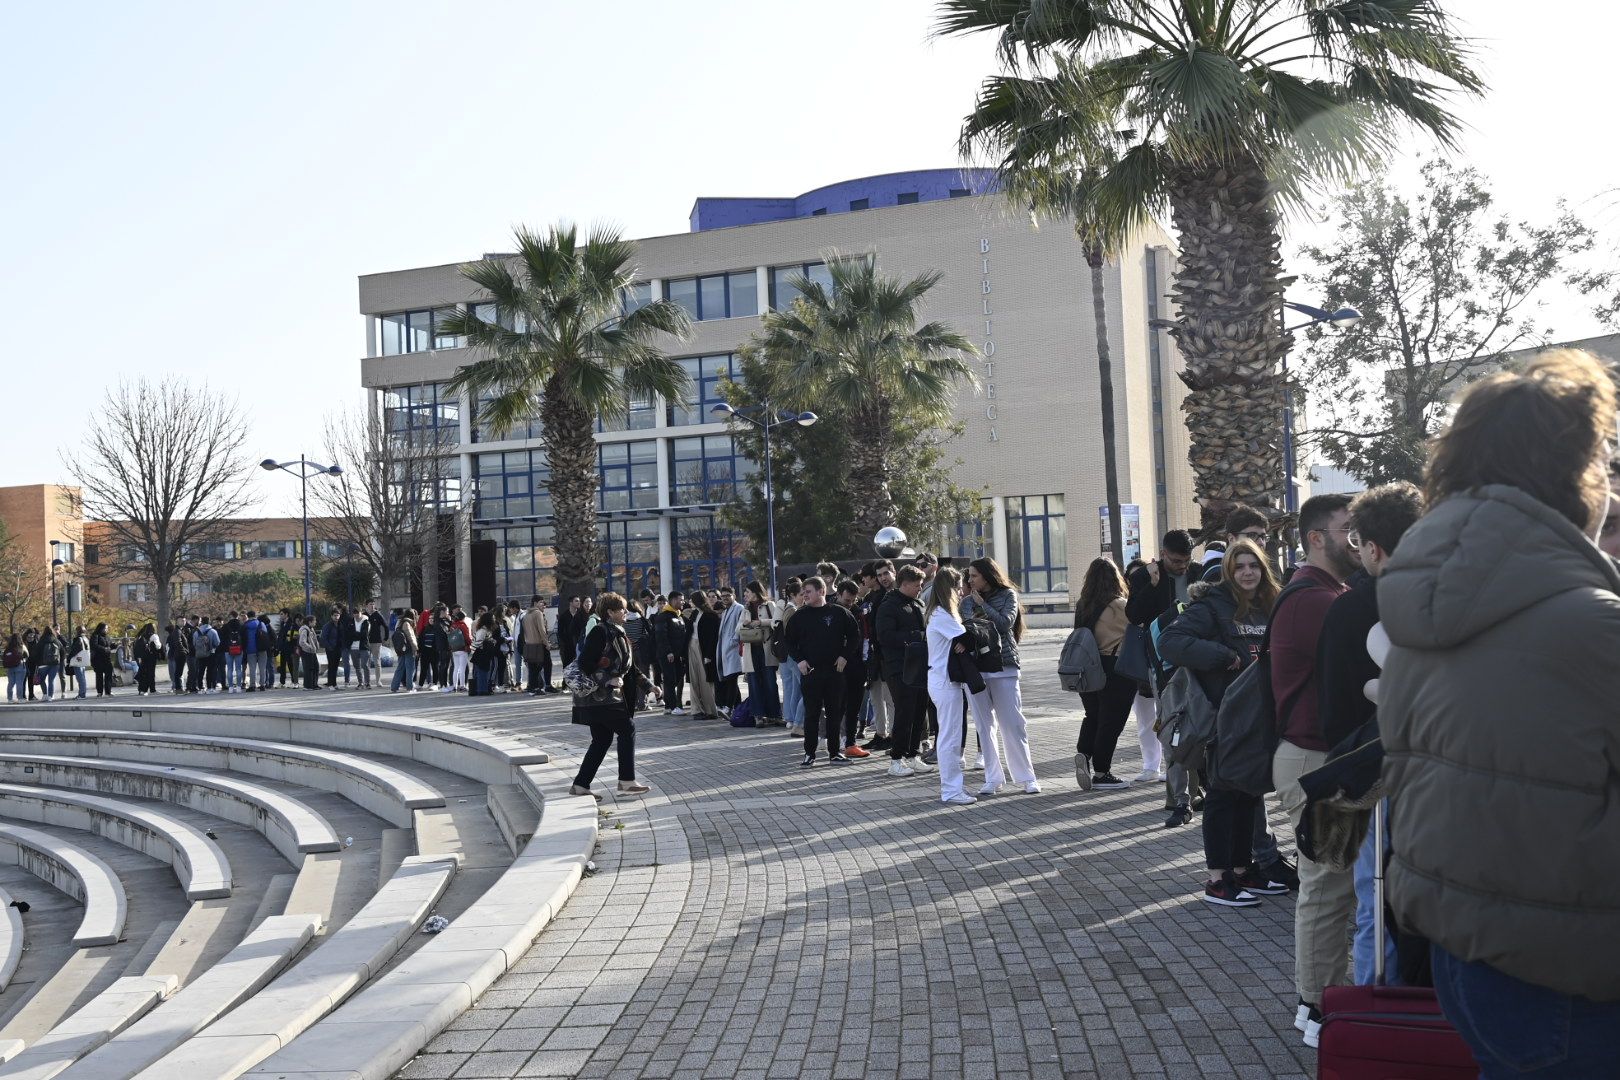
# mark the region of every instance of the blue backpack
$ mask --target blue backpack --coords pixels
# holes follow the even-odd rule
[[[730,725],[735,728],[753,728],[757,726],[753,711],[753,705],[751,699],[746,699],[732,709],[730,720]]]

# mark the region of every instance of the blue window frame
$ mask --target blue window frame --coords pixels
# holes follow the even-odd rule
[[[683,357],[678,361],[687,372],[690,387],[688,400],[681,402],[670,402],[667,408],[667,421],[670,426],[676,427],[710,423],[716,419],[709,413],[713,406],[723,400],[718,390],[723,381],[740,381],[740,370],[734,354],[717,354],[700,357]]]
[[[754,463],[738,451],[730,434],[678,438],[670,441],[670,506],[684,506],[730,502],[737,493],[738,485],[751,479],[756,471]]]
[[[623,313],[628,314],[645,306],[652,302],[651,282],[640,282],[632,285],[621,291],[621,309]]]
[[[557,562],[551,527],[524,527],[474,529],[474,539],[496,541],[495,571],[497,596],[502,599],[518,599],[526,605],[535,593],[550,595],[555,593],[557,585],[556,572]]]
[[[785,266],[773,267],[770,272],[770,297],[772,310],[786,310],[801,294],[800,290],[792,284],[792,279],[802,275],[819,284],[826,290],[831,291],[833,287],[830,271],[823,261]]]
[[[599,466],[600,476],[598,507],[603,510],[617,510],[654,508],[659,505],[656,441],[606,443],[599,446]]]
[[[458,336],[439,334],[437,327],[444,317],[459,310],[453,306],[389,313],[376,316],[379,331],[378,354],[384,356],[396,355],[459,347],[464,343]]]
[[[471,419],[471,438],[473,442],[513,441],[518,440],[535,440],[541,437],[543,426],[537,410],[527,419],[518,421],[512,428],[504,432],[496,432],[485,418],[488,405],[495,396],[493,392],[485,392],[480,395],[473,404]]]
[[[542,448],[494,453],[485,453],[474,456],[475,489],[477,494],[473,512],[475,520],[482,520],[552,514],[552,505],[549,488],[550,474],[549,463]]]
[[[986,554],[985,531],[985,524],[982,519],[976,521],[958,522],[948,540],[948,554],[958,561],[966,561],[982,557]]]
[[[660,583],[658,528],[657,519],[602,522],[598,528],[605,588],[633,598],[644,588],[658,592]]]
[[[651,395],[631,396],[626,413],[608,420],[599,414],[596,419],[595,430],[599,432],[614,432],[648,430],[656,427],[656,413]]]
[[[1036,496],[1010,497],[1006,500],[1009,549],[1007,567],[1008,573],[1022,591],[1034,593],[1068,592],[1066,521],[1063,495],[1040,495]]]
[[[749,541],[744,535],[721,526],[713,516],[703,516],[672,518],[674,573],[677,586],[689,592],[695,588],[711,589],[727,583],[740,589],[741,585],[754,577]]]
[[[383,391],[383,400],[385,430],[395,438],[418,445],[434,444],[452,446],[459,442],[460,403],[458,398],[448,395],[440,384],[433,383],[388,388]]]
[[[752,269],[736,272],[667,280],[664,284],[664,297],[684,308],[693,320],[702,321],[758,315],[757,274]]]

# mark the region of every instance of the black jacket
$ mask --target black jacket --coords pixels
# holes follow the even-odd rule
[[[859,627],[853,614],[838,604],[829,602],[819,607],[805,606],[796,611],[788,621],[785,632],[788,653],[798,660],[809,664],[812,670],[834,670],[840,656],[846,661],[846,673],[860,657],[861,639]]]
[[[709,683],[718,683],[720,679],[717,667],[718,642],[721,617],[717,612],[710,610],[695,614],[693,622],[693,631],[697,636],[703,669],[704,677]]]
[[[921,599],[908,598],[897,588],[888,591],[875,613],[875,635],[880,648],[882,674],[885,679],[898,679],[902,677],[906,647],[908,643],[925,642],[926,614]]]
[[[1161,561],[1158,585],[1153,584],[1147,566],[1141,567],[1130,575],[1126,614],[1128,621],[1136,625],[1145,627],[1171,607],[1175,600],[1175,582],[1167,569]],[[1197,581],[1189,568],[1189,581]]]
[[[1376,706],[1365,695],[1366,683],[1380,677],[1380,670],[1367,652],[1367,634],[1379,620],[1375,578],[1359,570],[1348,582],[1349,589],[1330,605],[1319,636],[1316,663],[1319,715],[1325,740],[1330,747],[1335,747],[1376,716]]]
[[[616,724],[631,718],[631,691],[638,687],[644,692],[652,690],[652,683],[634,666],[632,646],[623,627],[604,618],[597,623],[583,644],[578,659],[581,672],[603,683],[612,678],[622,679],[622,692],[613,695],[614,699],[597,703],[582,703],[576,700],[571,722],[583,725]]]
[[[1159,643],[1159,654],[1171,664],[1193,670],[1211,703],[1219,705],[1228,686],[1252,660],[1249,640],[1238,634],[1235,621],[1236,601],[1227,584],[1210,586],[1200,583],[1185,611],[1162,632]],[[1241,658],[1243,664],[1237,669],[1229,668],[1234,656]]]
[[[691,629],[686,618],[679,613],[663,607],[650,618],[655,651],[660,658],[673,654],[676,663],[684,662],[690,638]]]
[[[367,617],[367,641],[371,644],[381,644],[388,640],[388,630],[386,621],[380,612],[370,612]]]
[[[93,633],[90,639],[92,667],[99,670],[110,670],[113,665],[116,652],[116,648],[109,634],[105,632]]]

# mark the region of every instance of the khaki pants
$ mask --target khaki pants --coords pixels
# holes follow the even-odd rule
[[[1295,918],[1295,980],[1299,998],[1312,1005],[1321,1004],[1323,987],[1348,983],[1351,926],[1355,911],[1354,877],[1350,871],[1335,871],[1300,854],[1297,859],[1300,882]],[[1325,752],[1304,749],[1284,740],[1274,755],[1273,780],[1282,806],[1297,834],[1305,808],[1305,797],[1298,778],[1322,766],[1327,756]]]
[[[872,726],[875,735],[884,738],[892,738],[894,723],[894,710],[892,697],[886,684],[880,679],[869,686],[868,694],[873,710]]]

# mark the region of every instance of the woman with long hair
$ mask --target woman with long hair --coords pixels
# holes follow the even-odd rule
[[[1620,891],[1620,619],[1620,568],[1597,547],[1610,497],[1607,472],[1616,433],[1615,372],[1584,351],[1556,350],[1537,357],[1522,373],[1504,371],[1477,382],[1464,394],[1448,429],[1434,442],[1423,485],[1428,512],[1407,531],[1377,581],[1378,612],[1391,646],[1376,691],[1392,829],[1388,903],[1400,928],[1428,939],[1438,1003],[1472,1050],[1485,1078],[1613,1076],[1620,1047],[1620,943],[1613,900]]]
[[[406,609],[397,621],[390,640],[396,659],[390,692],[416,693],[415,678],[418,648],[415,630],[417,612],[413,609]]]
[[[1230,683],[1258,657],[1272,610],[1280,590],[1270,563],[1253,540],[1241,539],[1230,545],[1223,558],[1223,580],[1218,583],[1199,583],[1190,590],[1196,594],[1183,614],[1164,630],[1159,641],[1159,653],[1167,662],[1191,670],[1210,702],[1217,710]],[[1255,818],[1264,797],[1211,785],[1204,799],[1203,837],[1208,875],[1203,899],[1211,905],[1248,908],[1260,904],[1257,896],[1286,893],[1287,885],[1273,881],[1252,865],[1252,844]]]
[[[7,677],[7,703],[26,701],[28,662],[29,651],[20,634],[12,632],[7,641],[3,656],[3,662]]]
[[[57,691],[57,677],[61,670],[66,643],[55,631],[54,627],[46,626],[40,634],[35,644],[30,651],[32,656],[37,658],[37,670],[42,681],[43,699],[48,702],[55,699]]]
[[[640,795],[651,789],[637,782],[634,764],[634,705],[638,692],[660,696],[661,692],[635,665],[632,648],[624,627],[628,606],[625,598],[614,592],[601,593],[597,605],[598,622],[583,641],[578,658],[579,669],[593,682],[595,689],[583,698],[576,694],[571,722],[589,727],[593,736],[569,793],[594,796],[590,786],[609,748],[618,740],[619,780],[617,791],[621,794]]]
[[[991,795],[999,791],[1005,781],[1000,750],[1004,744],[1011,780],[1029,794],[1041,791],[1035,776],[1021,699],[1019,645],[1026,625],[1018,594],[995,559],[979,558],[969,563],[965,576],[967,592],[961,608],[965,617],[984,617],[994,629],[1000,644],[1002,670],[983,672],[985,689],[971,697],[975,727],[984,761],[985,777],[979,795]],[[941,743],[947,756],[952,746],[942,739]]]
[[[496,621],[493,613],[485,609],[478,616],[472,638],[470,654],[473,671],[473,683],[471,694],[475,696],[487,696],[493,693],[496,666],[500,660],[500,640],[496,631]]]
[[[1081,694],[1084,717],[1079,733],[1075,763],[1077,782],[1081,789],[1117,790],[1129,785],[1111,773],[1113,755],[1136,698],[1137,682],[1115,673],[1118,652],[1129,624],[1126,615],[1128,587],[1116,564],[1109,558],[1097,558],[1088,566],[1075,614],[1074,627],[1090,629],[1096,641],[1107,678],[1101,690]]]
[[[964,735],[964,683],[951,677],[951,656],[966,653],[960,639],[966,631],[959,614],[962,575],[952,567],[943,567],[936,574],[926,594],[927,621],[925,634],[928,652],[928,690],[939,717],[938,745],[942,748],[938,756],[942,802],[953,805],[968,805],[977,801],[964,790],[962,760],[960,749]]]
[[[162,654],[162,645],[157,635],[155,625],[151,622],[146,622],[139,631],[132,649],[138,664],[137,687],[139,696],[145,696],[156,693],[156,666]]]
[[[693,626],[689,639],[687,655],[688,674],[692,690],[693,712],[697,718],[711,720],[719,718],[715,692],[718,675],[716,666],[719,624],[719,615],[714,611],[706,591],[699,589],[691,593],[693,609],[690,616]]]
[[[768,639],[764,642],[745,642],[742,655],[742,669],[746,676],[756,723],[765,726],[785,726],[777,678],[778,661],[771,649]],[[749,580],[744,587],[744,605],[746,609],[742,624],[743,628],[770,633],[774,625],[784,621],[781,605],[769,598],[763,585],[756,580]]]

